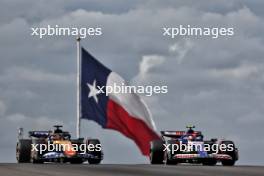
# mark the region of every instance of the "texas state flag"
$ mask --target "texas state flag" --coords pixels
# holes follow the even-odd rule
[[[148,109],[140,97],[134,93],[118,93],[120,94],[111,93],[106,96],[104,88],[104,93],[98,89],[106,86],[120,85],[127,85],[124,79],[116,73],[112,71],[97,60],[83,48],[81,50],[82,57],[81,64],[81,118],[87,119],[95,121],[104,128],[117,130],[118,131],[135,142],[140,149],[143,155],[149,155],[150,141],[160,138],[155,131],[155,126]]]

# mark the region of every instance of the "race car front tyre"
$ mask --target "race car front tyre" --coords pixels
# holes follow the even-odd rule
[[[31,145],[32,141],[29,139],[20,139],[17,143],[16,150],[16,154],[17,162],[20,163],[28,163],[30,162],[31,150]]]
[[[99,164],[101,162],[102,158],[102,150],[100,147],[100,151],[98,147],[100,146],[101,148],[101,144],[99,140],[97,139],[88,139],[87,141],[87,145],[92,144],[93,144],[93,147],[94,145],[96,149],[92,151],[88,151],[90,150],[86,151],[89,152],[87,153],[92,155],[96,158],[89,158],[88,161],[89,164]]]
[[[163,164],[164,156],[164,151],[163,153],[164,146],[164,142],[161,140],[153,140],[155,141],[151,141],[150,146],[150,163],[153,164]]]

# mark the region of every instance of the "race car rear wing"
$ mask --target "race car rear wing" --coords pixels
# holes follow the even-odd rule
[[[46,138],[50,136],[53,132],[51,131],[29,131],[29,137],[42,138]],[[64,131],[60,133],[59,134],[66,138],[67,136],[67,138],[71,138],[71,134],[70,136],[69,132]]]
[[[47,138],[52,132],[53,131],[29,131],[29,137],[43,138]]]
[[[161,135],[164,136],[169,137],[173,137],[178,138],[187,133],[184,131],[161,131]]]
[[[189,134],[185,131],[161,131],[161,135],[163,136],[170,137],[179,138],[184,135]],[[201,131],[195,131],[191,134],[194,134],[198,136],[201,135]]]

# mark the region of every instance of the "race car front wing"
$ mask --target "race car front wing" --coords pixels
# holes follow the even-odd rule
[[[173,157],[173,159],[209,159],[224,160],[232,160],[232,157],[230,155],[224,154],[207,154],[206,156],[199,154],[175,154]]]
[[[103,158],[103,154],[101,157],[91,154],[85,153],[84,154],[80,153],[77,154],[73,157],[69,157],[62,153],[58,152],[50,152],[45,154],[39,159],[53,159],[68,158],[78,158],[87,159],[91,158],[98,159]]]

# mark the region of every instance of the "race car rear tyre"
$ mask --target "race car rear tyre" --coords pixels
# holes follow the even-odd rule
[[[164,151],[163,153],[164,146],[164,142],[161,140],[153,140],[155,141],[151,141],[150,146],[150,163],[153,164],[163,164],[164,156]]]
[[[164,160],[166,165],[174,165],[178,164],[178,161],[180,160],[174,159],[173,160],[173,156],[178,153],[179,153],[179,151],[174,149],[173,145],[176,144],[177,144],[179,143],[175,140],[168,140],[167,139],[166,144],[168,147],[164,153]]]
[[[89,160],[88,158],[88,163],[91,164],[100,164],[101,160],[102,159],[94,159],[90,158]]]
[[[210,160],[202,162],[203,165],[208,166],[215,166],[217,164],[217,160],[213,159],[215,160]]]
[[[233,166],[235,164],[235,160],[231,159],[233,160],[230,160],[222,161],[222,165],[225,166]]]
[[[40,146],[43,144],[45,144],[45,140],[43,139],[36,139],[32,140],[32,142],[35,146],[36,145],[37,152],[36,150],[32,150],[30,156],[30,162],[34,164],[40,164],[44,163],[44,161],[40,159],[41,154],[40,153]]]
[[[69,162],[72,164],[82,164],[83,163],[83,159],[81,158],[75,158],[77,159],[73,159]]]
[[[20,163],[28,163],[30,162],[31,150],[31,145],[32,141],[29,139],[20,139],[17,143],[16,150],[16,154],[17,162]]]
[[[100,146],[99,145],[101,146],[101,144],[99,140],[97,139],[88,139],[87,141],[87,145],[92,144],[94,145],[95,149],[94,151],[89,151],[88,149],[87,153],[92,155],[97,158],[88,158],[88,163],[91,164],[99,164],[101,162],[102,158],[102,148],[100,151],[96,151],[96,146]]]
[[[220,144],[225,144],[227,146],[231,144],[232,146],[233,144],[233,150],[231,151],[219,151],[223,154],[226,154],[232,157],[232,159],[230,160],[223,160],[222,163],[223,166],[233,166],[235,163],[237,159],[237,155],[235,145],[233,142],[234,141],[224,141]]]
[[[168,156],[168,155],[167,151],[164,155],[165,155],[164,160],[165,160],[165,164],[168,165],[174,165],[178,164],[177,160],[170,159]]]
[[[45,163],[41,160],[32,158],[31,161],[33,164],[42,164]]]

